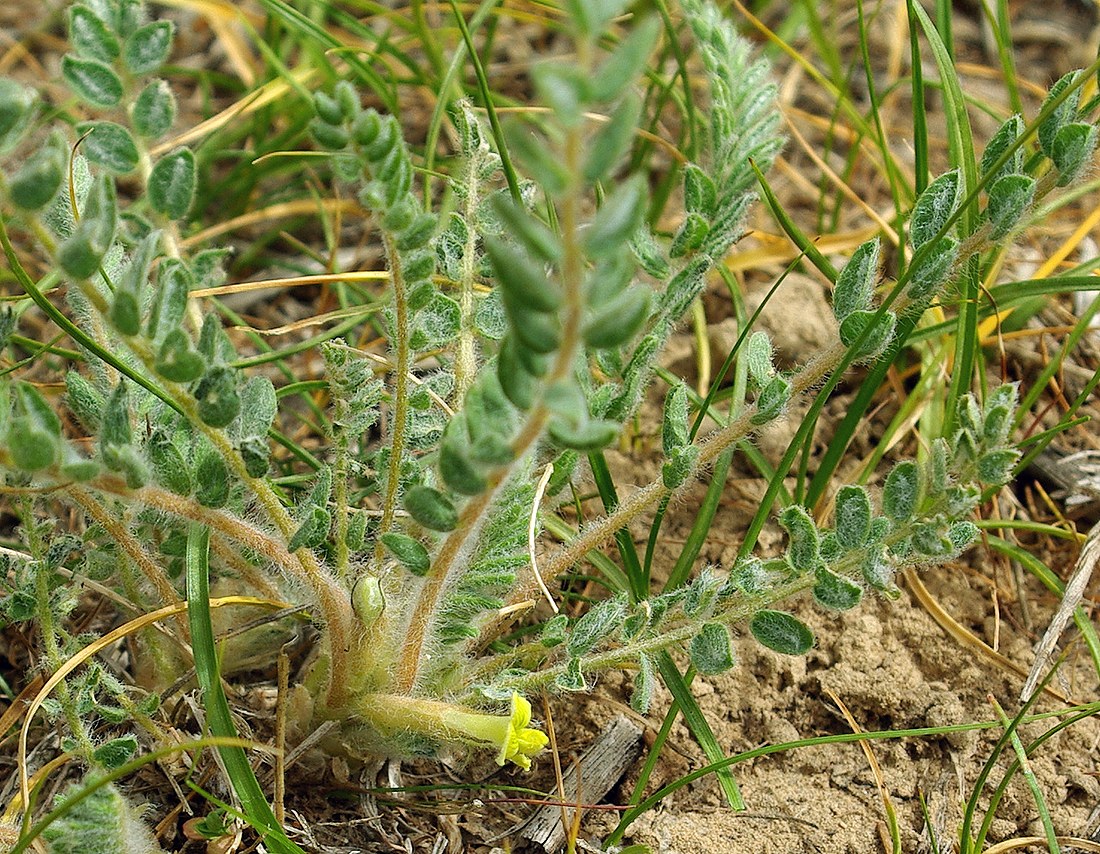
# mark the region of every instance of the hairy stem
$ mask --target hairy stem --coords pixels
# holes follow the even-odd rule
[[[409,404],[409,380],[412,364],[412,353],[409,340],[411,330],[407,297],[400,256],[391,235],[383,233],[392,282],[395,317],[394,341],[393,425],[385,491],[382,506],[382,514],[376,534],[374,552],[374,572],[380,574],[385,555],[385,548],[381,537],[392,529],[397,507],[400,472],[404,457]]]

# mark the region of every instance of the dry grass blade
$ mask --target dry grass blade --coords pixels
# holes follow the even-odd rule
[[[1066,584],[1064,594],[1057,610],[1036,650],[1035,659],[1021,694],[1021,702],[1027,702],[1034,693],[1046,670],[1058,641],[1066,627],[1073,618],[1073,613],[1081,603],[1095,567],[1100,558],[1100,523],[1096,523],[1088,533],[1072,576]]]

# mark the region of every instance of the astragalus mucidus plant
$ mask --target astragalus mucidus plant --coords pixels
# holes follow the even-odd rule
[[[62,571],[90,574],[144,609],[176,604],[210,572],[229,588],[310,607],[321,638],[290,703],[301,729],[336,721],[339,735],[327,743],[358,755],[428,756],[455,745],[485,748],[525,769],[546,744],[526,696],[541,689],[586,691],[589,675],[608,668],[636,668],[634,705],[646,710],[655,684],[654,654],[681,644],[704,675],[734,666],[730,629],[744,624],[762,644],[786,654],[805,653],[813,635],[779,603],[807,589],[825,608],[852,608],[868,588],[890,595],[899,569],[952,558],[974,540],[970,517],[985,491],[1007,483],[1018,455],[1010,440],[1017,394],[1012,385],[962,399],[947,435],[932,442],[921,460],[894,466],[875,500],[862,485],[837,490],[833,526],[822,528],[796,504],[778,516],[790,543],[781,557],[743,559],[663,594],[631,589],[572,618],[557,613],[532,639],[484,651],[506,621],[637,518],[689,488],[721,454],[773,421],[838,368],[889,354],[899,317],[917,314],[944,292],[964,263],[1018,227],[1036,201],[1077,177],[1090,161],[1097,135],[1073,74],[1055,86],[1038,126],[1039,148],[1027,159],[1023,119],[1009,119],[981,159],[987,209],[973,218],[980,192],[959,169],[938,177],[917,199],[910,222],[911,263],[883,303],[878,303],[878,240],[858,248],[835,282],[836,343],[793,372],[777,369],[767,334],[753,333],[740,350],[752,395],[716,431],[696,440],[686,386],[674,384],[665,400],[662,473],[536,563],[539,508],[572,480],[585,456],[612,443],[639,409],[666,341],[742,232],[756,176],[779,151],[778,112],[766,69],[710,3],[683,0],[712,96],[699,162],[683,166],[684,220],[672,235],[653,234],[644,220],[650,196],[646,175],[621,173],[645,107],[636,89],[661,33],[657,19],[640,19],[611,51],[599,39],[625,3],[568,2],[577,58],[533,67],[534,90],[547,110],[536,124],[516,120],[490,136],[469,106],[457,104],[452,117],[460,148],[442,216],[425,207],[399,121],[366,108],[348,81],[315,95],[311,133],[338,183],[353,188],[383,247],[390,283],[374,307],[388,350],[381,360],[338,338],[321,346],[329,405],[318,417],[327,453],[273,459],[271,440],[280,438],[280,395],[268,375],[248,371],[215,313],[203,313],[190,292],[222,283],[222,249],[188,252],[181,241],[203,166],[189,148],[170,144],[176,105],[169,85],[153,76],[169,55],[172,29],[127,0],[74,4],[62,73],[77,101],[75,130],[42,127],[35,94],[12,82],[0,84],[0,147],[14,167],[4,175],[3,246],[25,297],[3,323],[6,336],[35,304],[80,348],[59,403],[10,371],[0,386],[0,464],[22,524],[23,550],[6,552],[5,618],[38,619],[51,671],[79,646],[63,619],[76,603],[64,593]],[[95,768],[117,767],[137,748],[137,741],[96,743],[94,722],[149,715],[117,681],[92,667],[58,687],[56,710],[70,727],[76,750]],[[136,670],[153,689],[190,666],[185,647],[148,632]],[[33,496],[68,504],[82,513],[85,527],[73,533],[45,522]],[[34,239],[51,266],[37,282],[28,273],[9,237],[17,230]],[[47,296],[64,286],[66,310]]]

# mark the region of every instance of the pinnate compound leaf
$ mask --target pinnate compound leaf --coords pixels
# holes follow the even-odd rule
[[[382,535],[381,539],[387,549],[402,566],[415,575],[420,576],[426,575],[430,566],[430,558],[426,548],[417,540],[407,535],[395,532],[388,532]]]
[[[458,512],[453,502],[442,491],[423,485],[416,485],[406,491],[403,498],[404,507],[416,522],[432,531],[447,532],[454,530],[458,523]]]
[[[197,180],[194,154],[188,148],[181,148],[158,161],[154,166],[149,177],[147,186],[149,202],[155,210],[173,220],[183,219],[190,208],[195,194]]]
[[[171,49],[174,30],[174,26],[170,21],[160,20],[140,27],[133,31],[126,40],[123,52],[123,59],[130,72],[134,74],[146,74],[156,71],[167,59]]]
[[[837,277],[833,295],[833,310],[837,320],[842,322],[854,312],[866,310],[871,307],[872,297],[877,278],[877,271],[880,252],[880,242],[877,237],[860,245]]]
[[[914,249],[918,249],[937,236],[954,212],[959,202],[961,187],[960,171],[956,169],[943,174],[930,183],[917,199],[910,221],[910,239]]]
[[[750,622],[750,630],[756,640],[764,646],[782,654],[797,656],[805,654],[813,646],[814,640],[812,631],[803,623],[790,613],[765,609],[755,613]]]
[[[689,655],[693,666],[701,675],[717,675],[731,669],[735,663],[729,631],[722,623],[707,622],[689,643]]]
[[[82,100],[92,106],[102,108],[112,108],[120,103],[123,93],[123,84],[118,75],[105,63],[95,59],[81,59],[67,53],[62,59],[62,75],[75,94]]]

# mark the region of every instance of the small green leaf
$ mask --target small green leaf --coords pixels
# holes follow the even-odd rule
[[[704,244],[710,232],[710,225],[702,215],[694,212],[689,212],[674,235],[668,251],[668,258],[677,259],[691,254]]]
[[[775,377],[776,373],[774,363],[773,346],[769,335],[762,331],[757,331],[751,335],[745,345],[744,356],[750,376],[757,386],[763,387]]]
[[[687,422],[689,415],[688,391],[685,383],[681,381],[671,386],[666,396],[663,411],[662,434],[662,445],[664,453],[668,456],[675,450],[688,444],[689,440],[689,431]]]
[[[408,489],[403,496],[403,505],[415,521],[430,530],[445,532],[453,531],[458,525],[458,512],[453,502],[443,493],[436,489],[418,484]]]
[[[845,486],[838,491],[836,499],[835,518],[836,537],[839,544],[845,549],[855,549],[864,546],[869,538],[871,526],[871,504],[866,490],[859,486]]]
[[[447,486],[461,495],[476,495],[488,489],[488,483],[480,468],[467,456],[469,438],[465,417],[459,414],[447,424],[441,441],[438,462],[439,472]]]
[[[10,198],[15,205],[25,210],[37,210],[45,206],[56,196],[64,177],[64,159],[57,147],[50,145],[38,156],[28,160],[11,179],[8,187]]]
[[[1024,131],[1024,123],[1019,114],[1015,114],[1005,121],[991,139],[982,155],[980,170],[983,177],[989,173],[998,159],[1012,146]],[[1006,162],[991,178],[987,186],[991,186],[1003,176],[1021,172],[1024,164],[1024,150],[1018,146]]]
[[[635,285],[627,289],[604,305],[589,319],[584,328],[585,343],[590,347],[597,349],[613,348],[624,344],[636,335],[648,317],[651,303],[651,290],[643,285]]]
[[[66,387],[65,398],[67,406],[85,428],[92,433],[98,433],[106,400],[97,388],[83,376],[74,370],[70,370],[66,375],[65,382]]]
[[[672,490],[677,489],[684,484],[691,475],[696,472],[696,463],[699,453],[699,447],[692,445],[686,445],[676,449],[669,455],[669,459],[662,465],[662,481],[665,487]]]
[[[798,505],[790,505],[779,515],[779,523],[788,532],[789,542],[787,552],[787,560],[793,569],[799,572],[815,572],[820,562],[819,550],[820,536],[816,526],[806,510]]]
[[[599,258],[609,255],[627,242],[638,228],[645,214],[647,193],[643,177],[637,174],[632,176],[612,193],[604,202],[586,233],[584,240],[585,249],[592,258]]]
[[[1033,201],[1036,187],[1036,180],[1030,176],[1019,174],[1008,174],[999,178],[989,187],[987,213],[991,231],[990,236],[991,240],[1000,240],[1016,227]]]
[[[104,23],[91,9],[82,4],[76,4],[69,8],[69,23],[68,30],[70,43],[79,55],[85,58],[110,63],[119,56],[120,48],[117,40]]]
[[[224,507],[229,498],[229,469],[225,467],[225,462],[207,442],[202,442],[195,456],[194,480],[195,486],[195,499],[204,507]]]
[[[1009,482],[1012,478],[1014,468],[1020,456],[1019,452],[1014,449],[1002,449],[988,452],[980,457],[977,462],[978,475],[982,482],[991,485],[1002,485]]]
[[[858,605],[862,598],[863,588],[852,580],[824,568],[820,568],[817,572],[815,585],[813,589],[813,597],[819,604],[828,609],[841,611],[850,609]]]
[[[757,397],[756,402],[757,409],[750,419],[753,425],[761,425],[772,421],[780,415],[789,402],[792,392],[790,381],[780,375],[776,375],[765,385]]]
[[[148,196],[151,206],[158,212],[173,220],[182,219],[190,209],[196,190],[196,168],[194,154],[188,148],[181,148],[158,161],[153,167],[147,183]]]
[[[321,546],[327,538],[331,525],[331,516],[324,506],[312,505],[307,507],[300,525],[293,534],[287,546],[287,551],[294,552],[301,548],[316,548]]]
[[[583,169],[584,179],[590,183],[606,179],[611,171],[628,150],[632,142],[641,112],[641,98],[630,91],[611,113],[608,122],[600,128],[592,140]]]
[[[133,292],[119,288],[114,294],[111,303],[108,316],[111,323],[117,331],[126,336],[138,335],[141,326],[140,309],[136,296]]]
[[[171,128],[176,116],[177,108],[175,97],[167,83],[162,80],[154,80],[143,89],[133,104],[131,118],[134,129],[139,135],[148,139],[158,139],[165,135]]]
[[[538,380],[526,370],[517,353],[518,344],[512,336],[508,336],[503,339],[497,361],[497,373],[500,384],[509,401],[519,409],[525,411],[533,405],[539,386]]]
[[[936,178],[919,196],[914,207],[910,222],[910,240],[914,249],[918,249],[938,235],[954,212],[959,202],[961,187],[960,170],[954,169]]]
[[[138,165],[139,157],[136,145],[128,130],[120,125],[106,121],[78,123],[77,131],[84,136],[81,151],[91,164],[103,167],[116,174],[126,174],[134,170]]]
[[[871,307],[872,297],[877,278],[877,273],[880,250],[880,242],[877,237],[860,245],[856,250],[837,278],[833,294],[833,311],[838,321],[843,321],[855,311],[864,311]]]
[[[1080,97],[1080,87],[1073,90],[1052,112],[1039,126],[1038,131],[1039,142],[1044,153],[1053,158],[1054,142],[1059,131],[1075,119]],[[1076,82],[1079,72],[1075,70],[1066,74],[1052,85],[1042,107],[1041,112],[1046,110],[1065,90],[1073,86]]]
[[[33,91],[7,78],[0,78],[0,151],[6,150],[15,144],[25,128],[34,102]]]
[[[560,258],[562,251],[561,243],[557,236],[530,213],[507,196],[495,194],[491,201],[492,211],[502,222],[504,232],[514,240],[533,258],[546,263],[554,263]],[[555,310],[558,305],[554,305],[546,311]]]
[[[701,675],[718,675],[732,668],[735,663],[729,631],[725,625],[708,621],[691,640],[689,646],[689,656],[694,667]]]
[[[92,106],[102,108],[112,108],[120,103],[123,93],[123,84],[118,75],[107,65],[99,60],[89,59],[80,59],[67,53],[61,60],[62,75],[72,90],[79,98]]]
[[[241,392],[241,409],[238,419],[238,432],[243,437],[265,437],[273,425],[278,409],[278,402],[276,392],[270,379],[264,376],[252,376],[245,384]]]
[[[27,471],[37,471],[57,463],[61,454],[60,420],[53,408],[30,383],[19,381],[14,386],[15,414],[8,427],[6,443],[14,465],[18,468]]]
[[[115,387],[111,396],[108,400],[103,415],[99,438],[101,448],[105,450],[110,447],[125,446],[133,443],[133,433],[130,418],[128,391],[126,381],[122,380]]]
[[[486,236],[484,240],[485,250],[507,306],[521,306],[533,312],[556,312],[562,303],[562,295],[559,287],[548,279],[540,266],[525,253],[499,239]]]
[[[909,270],[910,278],[906,291],[908,297],[916,302],[922,302],[941,289],[948,279],[958,255],[958,243],[953,238],[945,237],[933,244],[923,260]]]
[[[140,27],[133,31],[126,40],[123,51],[123,60],[130,72],[138,75],[154,72],[162,66],[167,59],[171,49],[174,30],[173,23],[164,19]]]
[[[426,575],[430,567],[430,557],[425,547],[417,540],[404,534],[393,532],[389,532],[382,535],[381,540],[389,551],[403,567],[415,575],[420,576]]]
[[[216,366],[207,371],[195,390],[194,395],[198,405],[199,416],[204,423],[212,427],[220,428],[228,426],[240,412],[240,399],[236,385],[237,376],[234,369],[223,366]]]
[[[157,272],[157,284],[147,328],[147,335],[154,340],[165,338],[173,331],[178,331],[185,313],[193,280],[190,271],[179,259],[165,258],[160,262]]]
[[[896,464],[887,477],[883,487],[882,502],[883,512],[890,518],[898,522],[906,522],[914,516],[920,494],[919,468],[915,462],[907,460]]]
[[[1059,173],[1057,186],[1063,187],[1073,183],[1090,164],[1097,145],[1098,129],[1092,124],[1076,122],[1065,125],[1059,129],[1052,143],[1050,157]]]
[[[593,420],[578,424],[568,423],[558,417],[550,421],[548,428],[548,435],[557,445],[563,448],[587,452],[601,449],[614,442],[622,427],[616,422],[599,420]]]
[[[187,496],[191,494],[193,485],[188,465],[179,449],[163,431],[156,431],[149,439],[145,448],[154,477],[158,483],[178,495]]]
[[[634,678],[630,702],[631,708],[640,715],[648,714],[656,681],[653,662],[651,657],[643,653],[639,657],[639,666]]]
[[[190,339],[182,329],[176,328],[169,332],[164,338],[157,355],[154,367],[158,374],[173,382],[185,383],[193,381],[204,373],[206,365],[204,358],[192,348]]]
[[[553,111],[558,122],[565,127],[574,127],[580,122],[582,107],[588,100],[588,81],[576,66],[552,62],[546,62],[535,65],[530,72],[539,100]]]
[[[566,644],[567,653],[572,657],[580,656],[589,652],[602,640],[610,635],[619,627],[625,614],[625,602],[620,596],[595,604],[575,623],[568,637]]]
[[[137,739],[133,736],[124,736],[109,740],[96,748],[93,753],[93,760],[108,771],[118,768],[127,762],[137,750]],[[119,826],[123,825],[123,821],[118,821]]]
[[[615,51],[594,73],[590,82],[590,96],[594,102],[609,101],[614,100],[636,80],[645,67],[654,46],[661,31],[661,21],[656,15],[652,15],[639,22],[619,45]],[[586,0],[575,0],[579,5],[587,5]]]
[[[684,203],[686,211],[697,214],[709,221],[717,214],[718,206],[717,188],[713,180],[698,166],[694,164],[688,164],[684,169],[683,181],[684,185]]]
[[[888,346],[893,336],[896,324],[896,314],[887,310],[880,317],[878,311],[854,311],[846,317],[840,326],[840,337],[845,346],[853,347],[862,335],[862,339],[853,355],[854,359],[861,360],[873,359],[882,353]],[[871,331],[865,333],[869,326]]]
[[[758,642],[771,650],[788,655],[803,655],[813,646],[814,640],[813,634],[807,626],[789,613],[765,609],[757,612],[751,619],[750,630]]]

